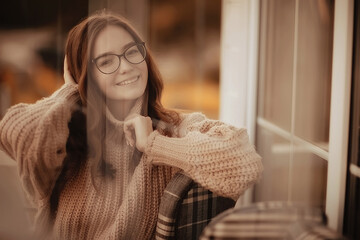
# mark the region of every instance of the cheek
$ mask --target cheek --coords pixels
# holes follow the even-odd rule
[[[146,62],[142,67],[141,70],[143,77],[147,83],[148,79],[148,70]]]
[[[107,77],[102,74],[101,75],[97,73],[96,73],[94,74],[93,75],[93,83],[96,84],[97,87],[104,93],[105,93],[107,87],[106,84],[108,82],[106,78]]]

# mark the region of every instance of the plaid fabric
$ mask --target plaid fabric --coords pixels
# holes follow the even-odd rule
[[[326,218],[322,210],[318,208],[310,208],[303,205],[284,202],[268,202],[264,203],[260,202],[247,207],[230,209],[217,216],[204,230],[199,240],[219,239],[218,240],[233,239],[311,239],[346,239],[335,232],[329,229],[325,226]]]
[[[181,173],[177,173],[167,186],[162,197],[160,206],[156,232],[156,239],[198,239],[202,231],[212,218],[227,209],[234,207],[235,203],[232,199],[221,197],[195,183],[192,179]]]

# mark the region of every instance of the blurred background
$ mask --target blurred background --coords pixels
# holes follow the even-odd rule
[[[218,119],[219,103],[219,61],[221,1],[193,1],[189,0],[181,1],[142,0],[130,1],[95,1],[81,0],[76,2],[67,0],[54,2],[40,0],[30,1],[17,0],[7,3],[1,10],[0,50],[1,54],[0,64],[1,88],[1,115],[11,105],[21,102],[31,103],[42,97],[49,95],[63,83],[62,77],[63,52],[68,31],[84,17],[99,9],[106,8],[124,15],[129,18],[144,38],[148,46],[152,49],[165,81],[165,88],[163,100],[166,107],[202,111],[210,117]]]
[[[123,15],[130,20],[152,50],[164,79],[163,103],[166,107],[190,111],[201,111],[210,118],[219,119],[239,127],[247,127],[251,141],[262,157],[265,169],[262,179],[238,201],[239,206],[253,202],[270,201],[299,202],[322,208],[329,218],[329,226],[339,232],[352,236],[360,236],[359,230],[355,230],[360,211],[356,203],[360,196],[358,178],[351,173],[358,171],[359,151],[360,102],[359,97],[359,2],[347,0],[213,0],[80,0],[76,1],[14,0],[3,4],[0,10],[0,118],[8,107],[20,102],[32,103],[41,98],[48,96],[63,84],[62,74],[65,42],[69,30],[83,18],[97,10],[106,8]],[[13,167],[15,163],[2,154],[0,168]],[[356,170],[350,172],[350,165]]]

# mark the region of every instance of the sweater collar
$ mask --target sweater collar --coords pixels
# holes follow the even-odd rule
[[[139,114],[143,116],[147,116],[147,105],[148,97],[147,90],[142,96],[137,99],[136,100],[134,105],[130,110],[129,115],[134,113]],[[108,106],[105,105],[105,112],[107,121],[116,127],[123,127],[124,122],[125,121],[116,119],[108,107]]]

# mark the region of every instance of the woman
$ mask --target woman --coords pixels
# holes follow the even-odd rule
[[[210,120],[200,113],[182,114],[165,109],[160,102],[162,87],[162,81],[149,51],[134,29],[121,17],[101,11],[85,19],[70,31],[67,40],[64,72],[65,84],[49,97],[41,100],[34,104],[21,104],[11,107],[0,123],[0,147],[18,162],[20,176],[26,193],[37,208],[36,222],[44,234],[60,239],[150,239],[154,237],[160,199],[167,184],[175,173],[182,170],[202,186],[218,194],[235,200],[260,177],[262,169],[261,159],[249,142],[246,130],[233,127],[218,121]]]

